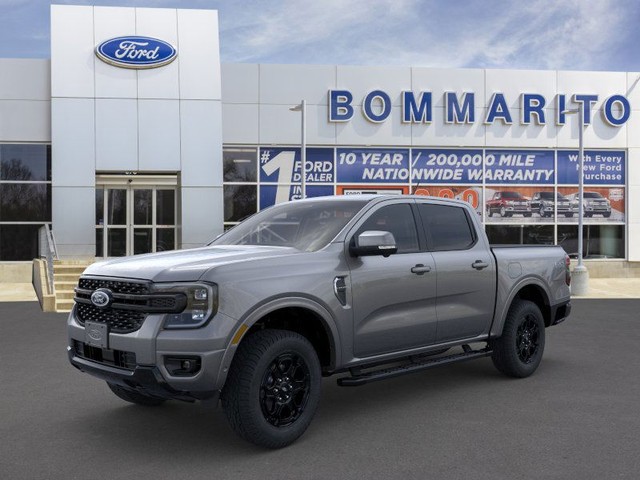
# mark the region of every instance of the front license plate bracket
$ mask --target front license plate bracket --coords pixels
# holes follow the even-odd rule
[[[108,325],[106,324],[94,322],[85,322],[85,343],[92,346],[102,348],[108,348]]]

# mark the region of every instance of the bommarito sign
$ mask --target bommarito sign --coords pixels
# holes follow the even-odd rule
[[[493,94],[487,106],[487,112],[484,119],[476,119],[476,100],[474,92],[444,92],[444,122],[448,124],[471,124],[481,120],[487,126],[499,121],[510,126],[515,121],[505,94],[498,92]],[[433,94],[429,91],[402,91],[401,96],[401,122],[411,124],[430,124],[433,120]],[[546,108],[549,100],[538,93],[520,93],[519,122],[524,125],[533,124],[544,125],[551,121],[547,116]],[[555,98],[555,125],[564,125],[566,120],[565,111],[568,107],[568,99],[576,106],[582,106],[584,114],[584,125],[590,125],[592,118],[593,105],[600,100],[599,95],[593,94],[557,94]],[[390,117],[392,110],[392,101],[390,95],[382,90],[373,90],[365,95],[362,101],[362,114],[369,122],[382,123]],[[349,122],[355,114],[353,94],[348,90],[328,90],[329,122]],[[604,99],[602,114],[605,121],[612,127],[620,127],[630,119],[631,107],[625,95],[615,94]]]

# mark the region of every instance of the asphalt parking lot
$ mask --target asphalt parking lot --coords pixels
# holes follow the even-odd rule
[[[547,345],[543,362],[534,376],[516,381],[499,375],[488,358],[450,366],[356,388],[338,388],[334,378],[324,380],[321,405],[307,433],[297,443],[280,451],[266,451],[242,442],[228,427],[222,411],[208,405],[171,402],[156,408],[138,407],[119,400],[99,381],[72,368],[66,360],[65,314],[43,314],[35,302],[0,303],[0,478],[7,479],[166,479],[221,479],[232,478],[281,479],[490,479],[637,479],[640,475],[640,379],[640,300],[575,300],[573,314],[567,322],[547,330]]]

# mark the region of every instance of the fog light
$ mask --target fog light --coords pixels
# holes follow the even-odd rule
[[[198,357],[165,357],[164,365],[171,376],[195,376],[201,369],[201,359]]]
[[[194,292],[194,298],[197,300],[207,300],[208,294],[207,290],[205,289],[195,289]]]

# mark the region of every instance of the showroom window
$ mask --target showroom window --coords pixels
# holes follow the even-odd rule
[[[51,145],[23,144],[0,144],[0,261],[29,261],[38,256],[38,229],[45,224],[51,225]]]
[[[224,147],[223,152],[223,159],[224,223],[225,229],[230,228],[245,218],[257,212],[258,185],[257,180],[257,148]]]
[[[457,148],[319,147],[306,148],[305,197],[328,195],[357,195],[380,193],[396,194],[409,193],[461,200],[470,204],[485,226],[490,241],[495,244],[559,244],[570,254],[575,256],[579,205],[578,198],[577,150],[549,149],[471,149]],[[224,146],[224,166],[225,230],[248,216],[271,205],[302,197],[302,172],[301,149],[294,146],[267,145],[254,147]],[[627,152],[623,150],[590,150],[585,150],[584,194],[585,259],[625,258]]]

